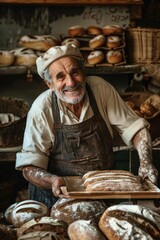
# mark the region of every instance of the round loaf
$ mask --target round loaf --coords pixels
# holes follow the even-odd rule
[[[108,36],[106,40],[106,46],[109,48],[117,48],[121,46],[122,45],[122,41],[121,37],[117,36]]]
[[[0,66],[2,66],[3,67],[12,65],[14,62],[14,56],[12,52],[8,51],[0,51]]]
[[[86,30],[86,32],[89,36],[90,35],[94,36],[102,34],[102,28],[101,28],[97,26],[88,26]]]
[[[16,227],[19,227],[26,222],[36,217],[48,216],[49,214],[49,210],[46,205],[40,202],[32,200],[25,200],[15,205],[15,206],[11,212],[11,220],[12,224]]]
[[[102,30],[103,34],[105,35],[118,34],[116,33],[121,34],[124,32],[123,28],[118,25],[107,25],[103,27]]]
[[[4,215],[5,219],[8,224],[12,224],[12,220],[11,215],[14,208],[18,203],[13,203],[15,204],[10,205],[5,211]]]
[[[29,48],[35,50],[43,51],[47,51],[48,49],[57,45],[60,43],[58,38],[54,36],[46,35],[40,35],[42,36],[34,35],[24,35],[26,36],[22,36],[19,41],[19,45],[23,47]]]
[[[85,34],[85,30],[82,26],[76,25],[77,26],[72,26],[68,28],[68,35],[72,37],[79,36],[83,36]]]
[[[128,240],[132,239],[129,237],[133,236],[136,237],[133,239],[151,239],[151,240],[160,238],[160,215],[157,213],[149,209],[142,206],[137,205],[125,204],[118,204],[120,205],[115,205],[108,208],[106,210],[102,215],[99,222],[99,226],[102,231],[108,239],[118,240],[122,240],[124,239]]]
[[[107,52],[106,55],[106,61],[109,63],[113,64],[117,64],[123,61],[123,55],[121,51],[119,50],[111,50]]]
[[[95,223],[90,221],[91,220],[77,220],[69,225],[68,229],[68,233],[70,240],[80,240],[84,239],[91,240],[106,240],[106,238]]]
[[[59,199],[53,206],[51,209],[51,211],[50,216],[55,219],[59,219],[62,220],[68,224],[69,224],[77,220],[83,219],[84,220],[92,220],[90,221],[96,222],[98,221],[102,213],[105,211],[106,207],[105,203],[103,201],[99,200],[92,200],[64,199]]]
[[[67,38],[63,40],[61,44],[61,45],[65,45],[72,44],[76,46],[76,47],[80,47],[80,42],[75,38]]]
[[[98,64],[102,62],[104,59],[105,58],[103,52],[99,50],[97,50],[90,52],[90,53],[87,58],[87,62],[92,65]]]
[[[24,235],[32,232],[38,231],[45,232],[43,231],[53,232],[63,236],[66,237],[68,236],[67,229],[68,229],[68,225],[63,221],[58,220],[51,217],[44,216],[44,217],[39,218],[35,218],[25,223],[19,228],[17,230],[17,236],[20,237]]]
[[[93,49],[99,48],[100,47],[104,45],[106,40],[104,36],[105,35],[98,35],[96,36],[89,41],[89,47]]]

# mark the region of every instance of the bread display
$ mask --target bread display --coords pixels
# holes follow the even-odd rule
[[[140,110],[143,115],[147,117],[150,117],[154,115],[157,111],[157,110],[152,104],[148,102],[145,102],[140,105]]]
[[[63,221],[58,220],[51,217],[44,216],[44,217],[39,218],[35,218],[25,223],[19,228],[17,230],[17,236],[20,237],[26,234],[38,231],[44,232],[44,231],[57,233],[59,235],[63,235],[61,236],[67,237],[68,235],[67,231],[68,227],[68,225]]]
[[[144,190],[144,189],[139,177],[133,175],[132,173],[123,171],[119,170],[120,171],[114,170],[106,170],[101,172],[99,171],[91,171],[91,175],[89,177],[89,172],[83,176],[84,181],[84,185],[86,189],[86,191],[140,191]]]
[[[103,61],[105,57],[102,51],[98,50],[94,50],[96,51],[91,51],[88,56],[87,58],[87,62],[92,65],[98,64],[102,62]]]
[[[89,220],[77,220],[69,225],[68,229],[68,233],[70,240],[84,240],[82,239],[91,240],[106,240],[106,238],[98,227],[95,223]]]
[[[102,213],[105,211],[106,207],[106,206],[103,201],[99,200],[83,200],[73,199],[69,198],[71,199],[60,199],[55,203],[51,209],[51,211],[50,215],[53,219],[57,219],[62,220],[68,224],[69,224],[77,220],[83,219],[84,220],[90,220],[94,222],[97,222]]]
[[[0,67],[3,67],[12,65],[14,62],[14,57],[13,53],[9,51],[3,51],[5,50],[2,51],[1,49],[0,54]]]
[[[57,45],[59,45],[60,42],[58,38],[54,36],[48,35],[25,35],[20,38],[19,43],[20,46],[35,50],[43,51],[47,51],[48,49]]]
[[[11,220],[9,220],[15,227],[19,227],[26,222],[36,217],[46,216],[49,215],[49,210],[46,205],[37,201],[31,200],[27,200],[20,202],[12,206],[8,209],[8,211],[6,209],[6,218]],[[7,214],[7,212],[11,212],[9,213],[11,214]]]
[[[120,205],[115,205],[108,208],[106,210],[102,215],[99,222],[99,227],[105,235],[109,240],[119,240],[144,239],[151,240],[160,239],[160,215],[157,213],[145,207],[139,205],[123,204],[118,204]]]

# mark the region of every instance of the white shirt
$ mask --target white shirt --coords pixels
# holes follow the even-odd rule
[[[44,92],[40,95],[37,98],[33,103],[28,113],[26,127],[24,135],[23,146],[21,152],[17,153],[16,164],[16,169],[22,169],[23,166],[30,165],[36,166],[45,169],[48,167],[49,155],[53,148],[55,139],[54,132],[54,118],[52,112],[52,91],[49,89]],[[127,106],[112,85],[105,80],[100,77],[96,76],[91,76],[87,77],[86,81],[92,90],[97,103],[98,108],[103,118],[107,125],[112,137],[113,135],[112,126],[116,127],[126,145],[131,145],[133,136],[141,129],[150,125],[144,118],[139,118],[134,112],[134,111]],[[86,93],[80,117],[79,119],[69,110],[64,106],[62,102],[58,99],[58,106],[60,111],[60,115],[61,123],[68,125],[76,124],[88,119],[93,116],[93,111],[90,105],[88,94]]]

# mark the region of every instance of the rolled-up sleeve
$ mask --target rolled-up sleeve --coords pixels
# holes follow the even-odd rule
[[[18,170],[22,170],[23,167],[27,165],[30,165],[38,167],[45,169],[47,169],[48,165],[48,158],[49,157],[45,156],[35,153],[19,152],[18,154],[17,152],[16,159],[16,169]]]
[[[126,144],[126,145],[130,146],[128,145],[132,145],[132,140],[136,133],[142,129],[145,128],[149,128],[149,123],[143,118],[141,118],[139,119],[134,122],[124,131],[122,135],[121,135],[123,140]]]

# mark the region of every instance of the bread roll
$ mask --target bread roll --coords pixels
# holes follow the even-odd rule
[[[106,210],[102,215],[99,222],[99,226],[102,231],[108,239],[119,240],[125,240],[123,239],[129,240],[133,238],[130,237],[134,236],[135,238],[134,239],[160,239],[160,215],[157,213],[149,209],[142,206],[137,205],[125,204],[120,204],[118,205],[112,206],[106,209]]]
[[[62,220],[68,224],[70,224],[75,221],[78,220],[82,219],[85,220],[90,220],[94,222],[97,222],[99,219],[102,213],[105,211],[106,207],[105,203],[103,201],[99,200],[87,200],[69,199],[59,199],[53,206],[51,210],[50,216],[55,219],[57,219]]]
[[[36,65],[36,62],[37,56],[33,50],[26,48],[19,48],[15,49],[11,50],[11,51],[13,54],[15,58],[14,65],[18,65],[19,67],[19,65],[32,66]]]
[[[14,56],[12,52],[8,51],[0,51],[0,67],[3,67],[12,65],[14,62]]]
[[[99,64],[103,61],[105,57],[104,56],[103,52],[99,50],[97,50],[90,52],[90,53],[87,58],[87,62],[92,65]]]
[[[118,25],[107,25],[103,27],[102,30],[103,34],[105,35],[118,34],[116,33],[121,34],[124,32],[124,29]]]
[[[86,30],[86,32],[89,36],[90,35],[94,36],[102,34],[102,28],[101,28],[97,26],[88,26]]]
[[[109,50],[106,54],[106,61],[111,64],[117,64],[123,62],[123,54],[121,50]]]
[[[19,227],[26,222],[36,217],[40,217],[49,215],[49,210],[46,205],[37,201],[31,200],[25,200],[15,205],[15,206],[11,212],[11,220],[12,224],[16,227]]]
[[[79,36],[83,36],[85,34],[85,30],[82,26],[76,25],[74,26],[72,26],[68,28],[68,35],[72,37]]]
[[[89,47],[93,49],[96,49],[103,46],[104,45],[106,40],[104,36],[105,35],[98,35],[96,36],[89,41]]]
[[[157,110],[152,104],[148,102],[145,102],[140,105],[140,110],[144,115],[146,117],[152,117],[157,111]]]
[[[83,239],[90,240],[106,240],[106,238],[100,230],[97,225],[89,220],[77,220],[69,225],[68,229],[68,233],[70,240],[85,240]]]

